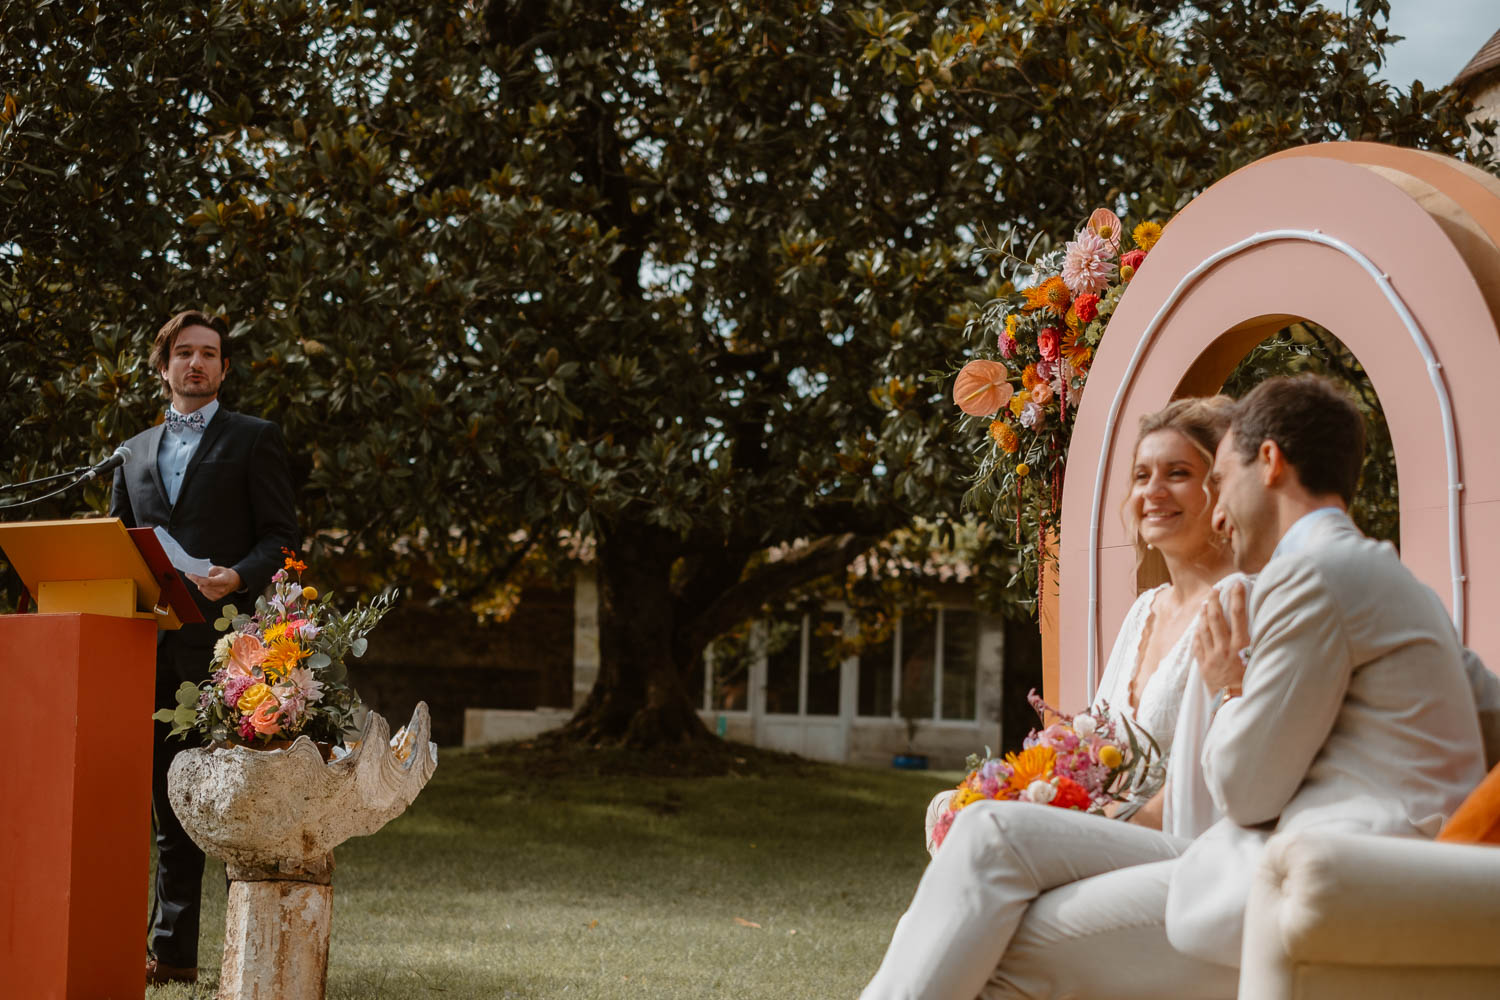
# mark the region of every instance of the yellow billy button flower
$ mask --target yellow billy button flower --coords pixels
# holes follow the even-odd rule
[[[242,713],[251,713],[263,702],[273,694],[270,687],[264,683],[258,682],[246,690],[239,699],[236,706]]]
[[[1100,748],[1098,755],[1099,762],[1106,767],[1112,769],[1119,767],[1122,762],[1123,758],[1119,749],[1111,745],[1106,745]]]
[[[312,601],[316,600],[318,596],[318,592],[315,587],[309,587],[311,586],[303,588],[303,596],[306,601]]]
[[[1019,463],[1015,468],[1016,475],[1023,478],[1029,475],[1030,470],[1028,465],[1025,463]]]

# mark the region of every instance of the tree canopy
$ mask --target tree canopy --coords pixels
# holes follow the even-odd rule
[[[144,359],[151,332],[178,308],[205,306],[231,321],[226,404],[280,421],[289,440],[312,557],[346,586],[399,581],[426,599],[472,601],[503,580],[523,555],[594,541],[601,575],[601,680],[573,724],[580,737],[647,743],[704,737],[682,687],[705,643],[790,588],[829,574],[914,518],[955,519],[971,457],[955,433],[941,372],[962,355],[967,320],[1001,288],[973,251],[987,233],[1070,233],[1094,206],[1162,218],[1222,175],[1277,148],[1330,138],[1369,139],[1463,153],[1467,131],[1456,95],[1377,83],[1388,3],[1362,0],[1351,17],[1299,0],[1134,3],[1040,0],[1009,4],[915,3],[902,12],[812,0],[591,4],[554,0],[332,6],[300,0],[195,4],[155,0],[83,6],[4,0],[0,7],[0,346],[8,481],[79,464],[155,419],[161,396]],[[42,509],[55,515],[105,506],[101,485]],[[1004,566],[1005,532],[996,532],[982,561]],[[796,544],[792,558],[766,561],[766,549]]]

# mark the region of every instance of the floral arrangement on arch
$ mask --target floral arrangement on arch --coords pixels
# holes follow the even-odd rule
[[[983,800],[1023,801],[1102,814],[1108,804],[1132,798],[1150,798],[1166,778],[1159,747],[1151,735],[1124,718],[1114,718],[1105,705],[1101,711],[1066,716],[1051,708],[1032,690],[1027,697],[1045,724],[1027,737],[1020,753],[1009,753],[1002,760],[991,756],[987,747],[985,756],[971,755],[966,762],[968,772],[932,831],[934,849],[941,844],[958,813],[969,805]]]
[[[966,503],[989,511],[994,520],[1010,519],[1006,507],[1013,509],[1016,541],[1027,577],[1036,574],[1046,532],[1057,524],[1068,443],[1093,356],[1117,304],[1163,231],[1155,221],[1141,221],[1131,232],[1129,249],[1125,249],[1124,224],[1114,212],[1100,207],[1061,251],[1052,251],[1027,260],[1013,255],[1003,246],[988,249],[988,254],[1002,259],[1002,272],[1011,271],[1007,287],[1019,290],[988,302],[965,332],[982,345],[956,375],[952,397],[960,410],[978,423],[984,434]]]
[[[176,692],[178,706],[156,712],[152,718],[173,725],[170,735],[181,738],[194,731],[212,743],[261,747],[305,735],[316,742],[340,745],[360,700],[347,681],[346,656],[362,657],[368,647],[367,635],[390,608],[395,593],[384,594],[344,615],[333,610],[330,597],[300,582],[307,565],[287,550],[284,567],[273,576],[272,595],[257,598],[254,614],[243,614],[229,604],[215,627],[226,632],[214,648],[211,677],[198,685],[185,681]]]

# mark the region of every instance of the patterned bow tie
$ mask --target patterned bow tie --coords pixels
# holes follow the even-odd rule
[[[192,431],[200,433],[206,428],[206,419],[200,410],[186,415],[180,414],[170,409],[166,412],[165,423],[167,429],[182,432]]]

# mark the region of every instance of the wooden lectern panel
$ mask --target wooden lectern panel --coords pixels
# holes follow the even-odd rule
[[[143,997],[150,817],[151,747],[156,628],[150,620],[77,614],[0,615],[0,670],[7,686],[7,745],[20,749],[0,771],[0,951],[0,996],[44,1000]]]

